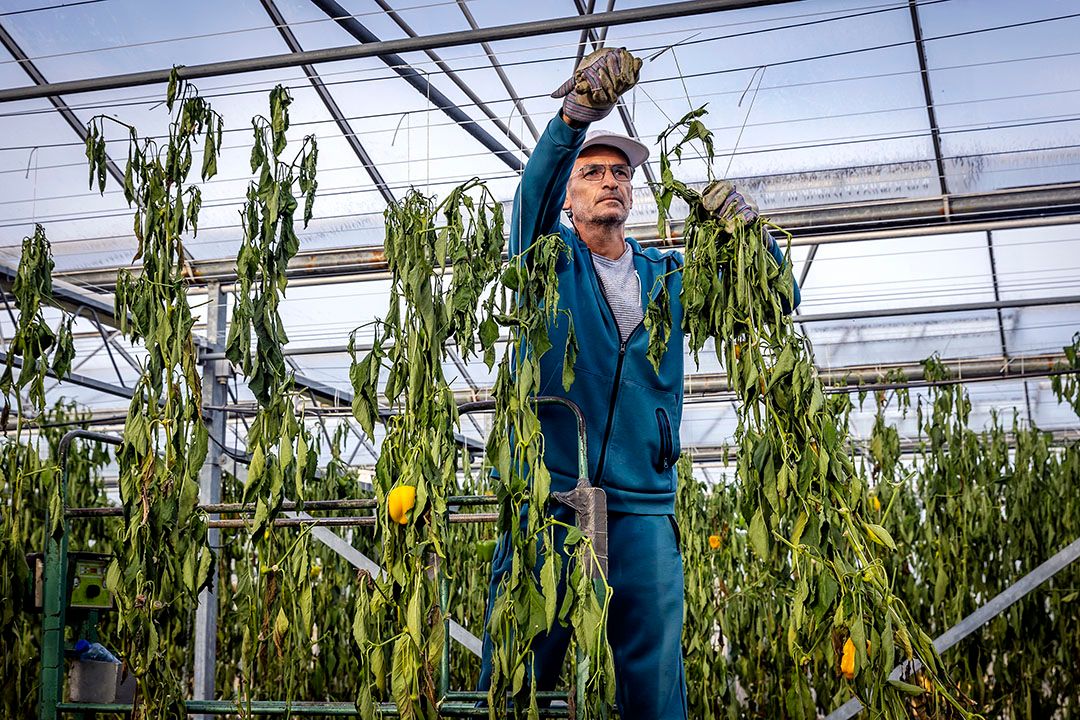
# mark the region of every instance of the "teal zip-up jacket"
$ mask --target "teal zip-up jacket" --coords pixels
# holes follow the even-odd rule
[[[675,463],[680,453],[679,430],[683,404],[684,364],[680,272],[671,273],[664,280],[671,299],[672,331],[658,374],[646,358],[648,334],[641,322],[623,344],[612,312],[597,280],[591,252],[574,230],[559,221],[569,177],[587,131],[570,127],[557,115],[548,125],[527,164],[514,201],[509,250],[512,258],[522,250],[522,237],[531,245],[537,237],[558,232],[570,249],[570,261],[558,264],[559,306],[572,314],[579,351],[575,365],[575,379],[568,392],[562,387],[562,368],[569,321],[561,313],[548,329],[552,347],[540,360],[540,394],[565,397],[578,404],[586,419],[589,479],[606,490],[609,511],[649,515],[673,515],[676,486]],[[545,440],[545,462],[552,476],[551,491],[573,490],[577,479],[577,433],[572,416],[565,407],[549,404],[540,406],[539,415]],[[643,249],[632,237],[627,239],[640,280],[642,307],[647,307],[658,277],[683,266],[683,256],[676,252],[662,253],[655,248]],[[781,265],[785,258],[774,241],[769,247]],[[795,289],[795,306],[799,301],[799,290]]]

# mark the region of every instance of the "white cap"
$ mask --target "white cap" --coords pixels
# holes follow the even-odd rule
[[[591,146],[610,146],[622,152],[627,157],[631,167],[636,168],[645,163],[650,153],[649,148],[640,142],[625,135],[602,129],[593,129],[588,132],[582,146],[582,150]]]

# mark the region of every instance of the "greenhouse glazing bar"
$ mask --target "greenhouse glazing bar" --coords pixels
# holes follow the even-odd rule
[[[308,63],[312,64],[373,57],[383,54],[421,51],[432,48],[442,48],[551,34],[610,25],[621,25],[675,18],[683,18],[720,11],[790,3],[796,0],[692,0],[649,7],[642,7],[597,14],[501,25],[476,31],[460,31],[434,34],[416,38],[407,38],[294,53],[287,53],[237,60],[178,67],[179,77],[187,80],[293,67]],[[165,69],[132,73],[0,90],[0,102],[5,102],[166,83],[174,69]]]
[[[518,157],[504,147],[444,94],[435,87],[418,71],[399,55],[394,53],[381,53],[378,58],[433,105],[437,107],[460,127],[511,169],[518,173],[524,169],[524,165]],[[365,47],[381,43],[379,39],[334,0],[311,0],[316,6]]]
[[[4,27],[0,24],[0,41],[18,64],[37,86],[47,85],[48,81],[38,67],[26,54]],[[87,137],[87,129],[61,97],[49,96],[49,100],[61,116],[79,137],[81,141],[85,142]],[[112,159],[107,157],[106,162],[106,170],[117,183],[124,186],[124,176]]]
[[[312,65],[304,64],[301,68],[323,104],[331,116],[346,141],[377,188],[384,201],[392,204],[395,199],[388,185],[369,154],[362,144],[330,92]],[[291,51],[295,53],[303,51],[298,40],[273,0],[261,0],[263,6],[278,30],[284,41]]]

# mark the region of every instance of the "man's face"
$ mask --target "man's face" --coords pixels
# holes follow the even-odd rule
[[[577,159],[568,184],[564,210],[571,210],[575,222],[619,226],[624,225],[633,204],[631,183],[617,181],[609,167],[599,181],[585,180],[580,170],[587,165],[627,165],[629,160],[621,151],[609,146],[593,146],[583,150]]]

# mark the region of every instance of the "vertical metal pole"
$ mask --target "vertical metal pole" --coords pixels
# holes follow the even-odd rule
[[[217,594],[218,579],[216,571],[211,586],[200,594],[196,616],[194,658],[194,677],[193,698],[200,700],[215,700],[215,677],[218,603]],[[200,475],[200,498],[202,503],[219,503],[221,499],[221,449],[225,442],[225,416],[222,410],[212,410],[207,412],[210,449]],[[208,285],[207,324],[207,337],[211,345],[218,349],[223,348],[226,337],[226,323],[227,301],[219,283],[213,282]],[[221,408],[226,402],[227,388],[227,360],[211,360],[204,362],[202,395],[204,405]],[[212,528],[207,531],[207,543],[216,555],[220,545],[220,530]],[[208,716],[198,715],[193,717],[206,719]]]
[[[43,720],[57,720],[57,704],[62,701],[64,666],[64,634],[66,602],[68,535],[68,520],[61,517],[61,534],[59,538],[46,531],[44,555],[44,567],[43,626],[41,657],[41,686],[38,719]],[[66,493],[67,475],[66,463],[62,454],[60,459],[61,469],[61,513],[66,505]],[[50,518],[46,517],[46,530],[50,525]]]
[[[986,236],[991,272],[992,285],[995,302],[1000,302],[999,280],[997,271],[992,232],[988,230]],[[998,307],[996,311],[998,324],[1000,345],[1003,359],[1008,367],[1010,358],[1004,329],[1002,308]],[[1033,427],[1033,416],[1028,381],[1023,381],[1025,399],[1026,415],[1029,427]]]

